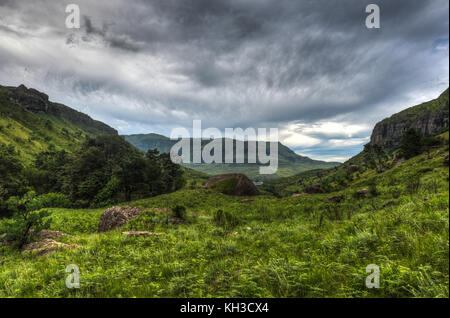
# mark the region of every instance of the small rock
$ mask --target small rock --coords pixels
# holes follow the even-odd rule
[[[361,189],[363,190],[358,190],[356,193],[358,197],[365,197],[369,195],[370,193],[371,192],[367,189]]]
[[[57,231],[49,230],[42,230],[38,233],[37,233],[36,237],[40,239],[54,239],[65,236],[69,236],[66,233]],[[31,235],[34,231],[32,228],[30,231],[30,233]]]
[[[317,194],[324,193],[324,192],[320,187],[320,185],[315,184],[317,185],[311,186],[306,188],[304,192],[308,194]]]
[[[159,236],[163,235],[162,233],[158,233],[143,231],[131,231],[127,232],[123,232],[121,233],[127,236],[151,236],[149,235],[155,236]]]
[[[308,195],[307,193],[295,193],[297,194],[292,194],[291,197],[292,198],[302,197]]]
[[[338,203],[342,201],[344,198],[344,196],[342,195],[336,195],[338,196],[334,196],[326,198],[329,201]]]
[[[36,256],[40,256],[48,254],[55,251],[60,248],[67,249],[75,249],[79,247],[78,245],[74,244],[69,245],[64,243],[58,242],[52,239],[44,239],[44,240],[27,244],[21,248],[25,251],[37,251],[37,252]]]

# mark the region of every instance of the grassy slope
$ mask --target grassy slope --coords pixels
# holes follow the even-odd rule
[[[9,100],[7,88],[0,86],[0,144],[13,145],[16,149],[20,151],[20,156],[23,160],[25,164],[29,164],[34,158],[37,153],[49,150],[52,144],[55,150],[63,150],[70,151],[74,150],[87,135],[93,135],[101,133],[93,127],[88,127],[82,124],[77,125],[61,117],[42,113],[38,114],[28,111],[21,106]],[[69,108],[65,106],[59,105],[65,109]]]
[[[60,241],[81,245],[78,250],[62,250],[48,256],[38,257],[12,250],[6,247],[0,248],[0,297],[233,297],[448,297],[449,273],[449,169],[443,166],[443,155],[449,151],[443,148],[428,161],[425,153],[381,174],[369,170],[350,187],[336,194],[343,194],[346,199],[339,204],[329,203],[324,199],[332,194],[279,199],[269,196],[259,196],[252,202],[241,203],[239,198],[222,195],[200,189],[185,190],[127,204],[145,207],[170,207],[180,203],[197,214],[190,213],[191,224],[170,225],[158,223],[154,227],[141,217],[128,228],[161,232],[164,236],[141,238],[124,237],[119,230],[101,234],[95,233],[102,210],[52,210],[52,228],[73,234]],[[212,213],[219,209],[233,213],[241,220],[241,224],[231,229],[225,229],[212,222]],[[78,291],[65,288],[65,266],[76,263],[81,268],[81,287]],[[381,289],[366,289],[364,283],[367,275],[365,269],[368,264],[379,264],[381,272]],[[373,177],[377,182],[380,196],[357,200],[352,197],[353,191],[366,187]],[[410,176],[420,174],[421,186],[416,194],[408,194],[405,184]]]

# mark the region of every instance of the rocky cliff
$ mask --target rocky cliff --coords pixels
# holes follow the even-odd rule
[[[27,110],[36,114],[44,114],[58,117],[59,118],[64,119],[74,124],[95,135],[102,134],[119,134],[116,130],[105,124],[99,121],[94,120],[87,115],[61,104],[50,102],[48,95],[47,95],[32,88],[28,88],[23,85],[16,87],[2,87],[7,89],[9,93],[8,96],[10,101],[14,102],[22,106]]]
[[[407,109],[392,116],[376,124],[371,136],[371,144],[376,144],[381,146],[387,150],[394,150],[399,146],[402,135],[405,130],[411,127],[416,129],[426,136],[436,135],[448,129],[449,125],[449,91],[448,89],[436,99]]]

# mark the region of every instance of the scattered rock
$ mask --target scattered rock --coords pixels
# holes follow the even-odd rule
[[[308,195],[308,193],[295,193],[297,194],[293,194],[292,193],[291,198],[295,198],[302,197]]]
[[[324,192],[320,187],[320,185],[316,184],[317,185],[307,187],[304,192],[308,194],[317,194],[324,193]]]
[[[342,195],[336,195],[338,196],[334,196],[326,198],[329,201],[338,203],[342,201],[344,198],[344,196]]]
[[[40,256],[48,254],[57,250],[61,248],[64,249],[75,249],[79,247],[78,245],[74,244],[69,245],[64,243],[58,242],[52,239],[44,239],[44,240],[27,244],[21,248],[25,251],[37,251],[36,256]]]
[[[361,168],[357,165],[350,165],[347,169],[348,172],[351,173],[358,171]]]
[[[254,184],[246,175],[242,174],[234,173],[236,174],[224,174],[213,176],[206,182],[205,187],[208,188],[216,188],[221,192],[225,194],[239,196],[253,196],[261,194]],[[224,183],[225,180],[230,180],[230,183]]]
[[[98,233],[109,231],[116,228],[120,227],[126,224],[129,220],[138,216],[145,209],[136,207],[121,207],[115,206],[104,211],[101,216],[98,229]]]
[[[356,193],[358,197],[367,197],[370,193],[371,192],[367,189],[361,189],[363,190],[358,190]]]
[[[405,159],[403,158],[401,158],[397,160],[394,162],[394,167],[395,167],[405,162]]]
[[[9,242],[6,241],[6,238],[7,234],[5,233],[1,235],[0,236],[0,247],[4,246],[8,246],[10,245]]]
[[[127,236],[160,236],[164,234],[160,233],[150,232],[144,231],[131,231],[127,232],[123,232],[121,233]]]
[[[65,236],[69,236],[66,233],[57,231],[49,230],[42,230],[35,236],[39,239],[54,239],[59,238]],[[34,231],[32,228],[30,231],[30,233],[31,235]]]

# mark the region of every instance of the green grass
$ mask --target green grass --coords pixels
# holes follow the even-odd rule
[[[49,255],[38,257],[6,247],[0,248],[0,297],[449,297],[449,169],[443,166],[443,155],[449,152],[442,149],[429,160],[425,153],[381,174],[371,170],[358,177],[348,188],[335,193],[312,195],[296,198],[276,198],[270,195],[255,197],[253,202],[239,202],[244,198],[228,196],[204,189],[186,189],[173,193],[124,204],[149,208],[183,206],[187,209],[187,221],[178,225],[167,221],[166,212],[145,213],[123,228],[100,234],[95,233],[102,210],[51,209],[52,229],[73,234],[60,240],[66,243],[78,244],[81,248],[74,250],[61,250]],[[70,264],[77,264],[81,271],[81,289],[66,289],[65,284],[65,267]],[[366,268],[369,264],[379,265],[381,273],[380,289],[365,288]],[[371,179],[375,180],[379,195],[360,199],[354,198],[354,192],[371,184]],[[120,233],[126,229],[155,231],[164,235],[145,237],[126,237]],[[327,202],[326,198],[339,193],[346,198],[340,203]],[[408,185],[412,177],[420,180],[419,189],[412,191]],[[227,216],[220,222],[214,219],[219,209]]]

